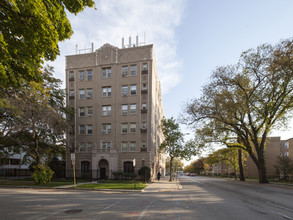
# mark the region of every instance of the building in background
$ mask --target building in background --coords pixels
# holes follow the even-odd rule
[[[66,75],[67,105],[75,109],[75,116],[67,136],[67,143],[70,149],[67,154],[66,165],[67,178],[73,175],[72,170],[71,153],[75,153],[76,176],[81,177],[89,177],[93,179],[106,178],[112,178],[112,172],[119,171],[129,173],[136,172],[143,166],[151,167],[151,175],[154,179],[157,172],[165,173],[165,157],[157,151],[164,138],[158,128],[161,120],[164,116],[161,94],[161,89],[156,66],[153,45],[138,46],[138,44],[124,48],[124,41],[121,49],[108,44],[106,44],[97,50],[88,53],[66,56]]]
[[[267,139],[265,153],[265,159],[267,172],[267,176],[270,178],[277,178],[279,177],[276,171],[275,165],[278,163],[278,157],[281,156],[288,156],[289,158],[293,158],[293,138],[287,140],[283,140],[282,141],[280,137],[268,137]],[[244,163],[244,169],[245,177],[250,178],[258,178],[258,171],[257,167],[253,161],[249,156],[246,161]],[[222,162],[213,166],[212,174],[215,175],[229,176],[233,175],[234,170],[230,168],[226,163]]]
[[[9,156],[0,158],[0,176],[8,177],[12,177],[16,178],[17,177],[30,176],[31,174],[31,170],[29,169],[29,165],[25,164],[23,164],[24,153],[11,153],[11,155]]]

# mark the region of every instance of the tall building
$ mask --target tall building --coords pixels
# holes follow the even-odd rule
[[[161,94],[161,89],[155,61],[153,45],[135,46],[122,49],[106,44],[97,50],[88,53],[66,56],[66,75],[67,105],[75,109],[75,115],[67,136],[67,143],[70,148],[67,155],[66,167],[67,177],[72,177],[71,153],[75,153],[76,177],[107,178],[112,178],[112,172],[117,171],[137,173],[140,168],[144,166],[151,168],[151,175],[153,179],[159,170],[164,173],[165,165],[164,156],[158,152],[158,148],[164,138],[158,127],[164,115]]]

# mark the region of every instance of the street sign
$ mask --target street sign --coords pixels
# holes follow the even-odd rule
[[[71,160],[74,161],[75,159],[75,153],[71,153]]]
[[[75,163],[75,160],[72,160],[72,164],[74,167]]]

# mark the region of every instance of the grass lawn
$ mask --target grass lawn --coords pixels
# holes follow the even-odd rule
[[[118,183],[103,183],[85,184],[77,186],[77,188],[98,189],[122,189],[135,190],[139,190],[144,189],[147,185],[143,183],[136,183],[134,189],[134,184],[132,183],[123,183],[116,182]]]

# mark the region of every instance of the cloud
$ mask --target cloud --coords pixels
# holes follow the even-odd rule
[[[96,2],[97,10],[92,9],[88,9],[77,15],[68,15],[71,22],[74,34],[70,40],[60,43],[60,50],[61,54],[53,64],[58,77],[64,80],[65,60],[64,56],[72,54],[75,54],[75,47],[77,43],[79,49],[90,48],[93,41],[95,45],[95,49],[97,49],[106,43],[109,43],[120,48],[121,46],[121,40],[124,35],[126,44],[128,44],[128,38],[131,34],[134,43],[136,34],[139,34],[140,42],[144,41],[144,34],[146,34],[146,44],[154,44],[158,71],[162,86],[162,92],[165,94],[180,81],[180,71],[182,63],[178,58],[176,52],[176,43],[175,28],[180,25],[185,3],[185,0],[163,0],[159,1],[151,0],[101,0]]]

